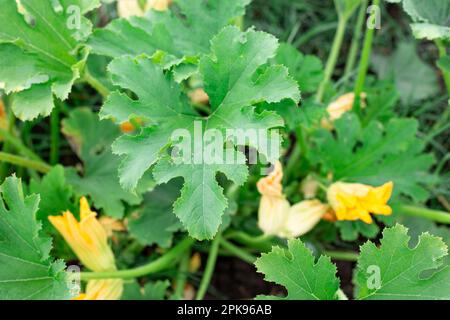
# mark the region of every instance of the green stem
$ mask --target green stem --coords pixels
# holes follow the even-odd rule
[[[50,157],[50,165],[54,165],[58,164],[59,160],[59,146],[60,142],[59,129],[59,114],[60,110],[58,104],[56,104],[51,114],[50,122],[51,128],[51,136]]]
[[[322,253],[333,259],[343,261],[357,261],[359,255],[357,254],[358,253],[346,251],[348,252],[342,251],[325,251]]]
[[[181,260],[175,284],[176,288],[174,294],[174,296],[178,299],[182,299],[184,295],[184,290],[189,270],[189,265],[191,253],[190,249],[184,253],[182,260]]]
[[[402,214],[410,216],[420,217],[440,223],[446,224],[450,224],[450,213],[426,208],[409,205],[399,204],[401,205],[394,205],[393,207],[394,211],[398,211]]]
[[[246,262],[253,265],[256,260],[256,257],[255,257],[249,253],[224,239],[223,238],[220,242],[221,247],[222,247],[237,257]]]
[[[24,156],[37,161],[41,161],[42,162],[43,160],[31,150],[24,145],[20,139],[14,136],[11,132],[1,129],[0,130],[0,137],[1,137],[6,141],[19,153]]]
[[[221,233],[219,232],[216,236],[212,243],[206,266],[203,275],[201,282],[196,295],[196,300],[202,300],[206,293],[210,283],[214,271],[217,258],[219,250],[219,246],[221,239]]]
[[[335,69],[337,62],[340,50],[341,49],[346,29],[347,21],[344,17],[340,17],[339,20],[335,36],[332,47],[331,52],[326,65],[324,79],[320,85],[316,98],[316,102],[321,103],[323,99],[326,89],[331,79]]]
[[[3,152],[0,152],[0,161],[3,161],[12,164],[35,170],[42,173],[48,173],[52,168],[51,166],[43,162],[27,159],[22,157],[7,153]]]
[[[362,5],[361,3],[360,9],[354,30],[354,34],[347,61],[344,73],[344,78],[348,78],[352,72],[355,66],[361,38],[362,33],[363,25],[365,21],[368,0],[363,0]]]
[[[109,89],[105,86],[96,78],[90,73],[87,67],[86,66],[84,73],[84,79],[87,83],[101,94],[103,98],[107,98],[108,97],[110,93]]]
[[[337,22],[330,22],[332,23],[327,23],[319,25],[310,29],[295,41],[294,40],[293,45],[297,48],[308,42],[320,34],[334,29],[337,27]]]
[[[170,250],[158,259],[151,262],[143,266],[131,269],[125,270],[114,271],[104,272],[81,272],[81,280],[108,279],[131,279],[140,277],[151,273],[155,273],[164,270],[170,266],[175,260],[179,259],[181,254],[186,251],[191,247],[194,242],[193,238],[186,238],[183,240]]]
[[[284,172],[285,179],[290,179],[292,176],[294,170],[299,163],[302,155],[306,155],[308,150],[308,146],[306,140],[303,130],[300,126],[296,131],[296,136],[297,138],[296,143],[292,152],[290,156]]]
[[[354,92],[355,92],[355,102],[354,109],[356,113],[360,115],[361,108],[360,105],[360,96],[364,89],[366,78],[367,73],[369,68],[370,59],[371,55],[375,28],[366,28],[366,29],[360,64]],[[381,0],[373,0],[372,5],[375,6],[379,6]]]
[[[269,252],[273,247],[271,240],[274,238],[269,236],[264,236],[254,237],[244,232],[238,231],[232,231],[234,232],[229,232],[226,236],[227,239],[232,239],[237,242],[241,244],[258,250],[261,252]]]
[[[435,41],[437,48],[438,48],[440,57],[443,57],[447,55],[446,48],[442,40],[439,39]],[[450,96],[450,74],[447,72],[443,70],[442,69],[443,75],[447,90]]]

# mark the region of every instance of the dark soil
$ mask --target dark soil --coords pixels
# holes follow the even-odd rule
[[[270,282],[264,281],[262,274],[256,272],[256,268],[254,266],[235,258],[220,257],[217,263],[208,294],[206,295],[206,299],[252,299],[258,295],[278,295],[282,296],[286,295],[286,291],[283,287]],[[341,280],[341,287],[345,293],[350,299],[353,295],[352,272],[355,263],[350,262],[336,261],[332,261],[336,263],[338,270],[338,276]]]

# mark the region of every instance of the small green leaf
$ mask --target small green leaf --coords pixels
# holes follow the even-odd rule
[[[61,214],[64,211],[76,212],[72,199],[73,195],[73,191],[71,186],[66,181],[64,169],[61,165],[56,166],[39,181],[32,179],[30,183],[30,193],[40,193],[40,203],[37,215],[38,220],[41,220],[45,228],[49,225],[47,217]]]
[[[286,287],[288,294],[285,300],[333,300],[337,299],[337,292],[339,288],[339,280],[336,276],[337,271],[336,267],[328,257],[321,256],[316,263],[312,252],[298,239],[288,241],[288,249],[283,249],[279,247],[274,247],[270,253],[264,254],[255,262],[258,272],[263,273],[266,281],[270,281]],[[260,299],[273,299],[277,297],[259,296]]]
[[[22,300],[33,299],[37,300],[60,299],[69,299],[69,291],[67,287],[66,278],[64,270],[65,266],[62,261],[54,261],[49,255],[51,248],[51,239],[42,237],[40,233],[41,225],[36,219],[39,201],[39,196],[34,194],[24,198],[21,181],[15,177],[10,177],[1,185],[0,190],[2,197],[0,205],[0,300]]]
[[[130,283],[126,283],[124,286],[124,291],[121,300],[164,300],[166,293],[170,286],[170,282],[168,280],[162,281],[150,282],[146,283],[144,287],[141,287],[138,283],[134,281]]]
[[[416,246],[411,248],[409,244],[410,238],[407,233],[408,229],[401,225],[396,225],[395,227],[384,229],[380,248],[369,241],[362,246],[355,279],[356,289],[358,299],[370,299],[383,300],[402,299],[407,300],[450,299],[450,265],[437,271],[436,270],[442,266],[443,258],[447,256],[448,250],[442,239],[424,232],[420,237]],[[436,271],[430,276],[423,276],[425,271]]]

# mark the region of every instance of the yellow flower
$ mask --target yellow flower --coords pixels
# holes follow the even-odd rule
[[[88,282],[86,289],[86,293],[81,294],[77,297],[72,300],[120,300],[123,290],[123,280],[119,279],[109,279],[107,280],[92,280]]]
[[[355,99],[355,94],[353,93],[348,93],[339,97],[339,98],[328,105],[327,110],[328,113],[331,121],[333,121],[340,118],[345,112],[352,110]],[[362,92],[360,96],[363,101],[366,97],[366,94]]]
[[[391,196],[393,188],[393,182],[389,182],[379,187],[374,187],[367,185],[355,183],[349,183],[337,182],[330,186],[327,192],[327,197],[330,204],[335,212],[337,220],[361,220],[368,224],[373,222],[372,218],[370,214],[390,215],[392,211],[391,207],[387,203]]]
[[[163,11],[167,10],[172,1],[173,0],[148,0],[145,6],[143,7],[140,5],[139,0],[117,0],[117,9],[119,17],[126,18],[133,16],[143,16],[147,10],[153,9],[159,11]]]
[[[322,203],[319,200],[316,199],[312,200],[306,200],[298,203],[294,205],[290,208],[287,220],[283,229],[278,235],[285,238],[295,238],[303,235],[307,233],[313,229],[320,221],[325,214],[329,211],[329,206]]]
[[[283,175],[281,163],[277,162],[273,171],[267,177],[260,179],[257,185],[258,190],[262,195],[259,208],[258,227],[267,235],[274,235],[285,238],[294,238],[302,235],[310,231],[321,219],[330,208],[317,200],[311,200],[303,201],[291,207],[291,205],[282,193],[282,185],[281,183]]]
[[[80,199],[80,217],[82,221],[78,222],[72,213],[68,211],[61,216],[50,216],[49,219],[52,224],[61,234],[83,264],[91,270],[99,272],[116,270],[114,256],[111,249],[108,244],[107,239],[107,234],[104,228],[96,218],[96,213],[90,210],[87,200],[84,197]]]
[[[96,213],[91,210],[85,197],[80,199],[80,223],[69,210],[61,216],[50,216],[49,220],[62,236],[77,256],[83,265],[89,269],[96,272],[116,270],[115,259],[112,251],[108,244],[107,232],[96,217]],[[94,280],[88,282],[85,294],[81,294],[76,300],[80,300],[119,299],[122,293],[123,287],[123,280],[118,280],[107,279],[103,280]]]
[[[266,177],[259,180],[257,184],[257,187],[262,196],[260,202],[258,216],[258,227],[267,235],[277,235],[283,228],[287,219],[290,207],[289,203],[282,193],[282,185],[281,183],[283,175],[281,163],[277,162],[273,171]]]

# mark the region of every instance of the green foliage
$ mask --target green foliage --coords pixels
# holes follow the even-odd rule
[[[75,192],[81,195],[90,196],[95,206],[104,210],[107,215],[117,218],[121,218],[124,213],[124,202],[131,204],[139,204],[142,198],[134,193],[123,190],[119,183],[117,172],[120,161],[119,157],[113,155],[110,148],[111,144],[120,134],[120,130],[111,122],[107,120],[103,121],[99,120],[97,115],[88,109],[82,108],[78,108],[71,113],[69,117],[64,120],[62,126],[62,131],[66,136],[75,152],[83,162],[83,167],[80,173],[76,168],[66,168],[66,175],[68,183],[73,186]]]
[[[244,11],[250,0],[240,0],[230,1],[214,0],[210,1],[200,0],[176,0],[175,3],[180,11],[172,10],[163,12],[151,11],[144,17],[133,17],[129,19],[117,19],[105,28],[94,31],[89,43],[93,48],[94,53],[109,56],[114,58],[125,55],[139,55],[143,53],[151,56],[158,51],[164,51],[174,63],[177,58],[192,57],[209,52],[210,41],[220,30],[234,19],[243,15]]]
[[[37,300],[46,299],[62,299],[69,298],[69,292],[67,287],[64,269],[66,265],[61,261],[54,262],[49,255],[51,248],[51,239],[40,236],[41,225],[36,219],[39,201],[39,195],[33,194],[24,198],[21,181],[15,177],[9,177],[0,187],[2,198],[0,205],[0,266],[0,300],[21,299],[33,299]]]
[[[89,33],[90,23],[84,18],[82,18],[78,29],[68,23],[74,20],[72,8],[79,8],[80,14],[86,13],[99,5],[99,0],[87,2],[79,0],[62,0],[59,7],[54,7],[51,0],[34,1],[30,0],[21,0],[25,13],[19,13],[15,1],[7,0],[0,0],[0,20],[5,22],[0,25],[0,79],[5,85],[6,93],[16,92],[12,108],[17,117],[23,120],[31,120],[40,115],[48,116],[54,107],[53,95],[59,99],[66,100],[74,83],[79,78],[84,65],[88,51],[78,41],[83,38]]]
[[[406,299],[410,300],[431,299],[450,299],[450,288],[448,284],[450,280],[450,267],[447,266],[427,277],[422,276],[425,271],[435,270],[442,266],[443,259],[448,253],[448,249],[442,239],[424,232],[420,237],[416,246],[412,248],[408,245],[410,238],[407,233],[408,229],[401,225],[396,225],[395,227],[387,229],[383,232],[383,237],[379,249],[375,244],[368,242],[361,247],[361,254],[358,262],[355,283],[357,287],[357,298],[362,299]],[[375,277],[380,276],[379,283]],[[370,270],[380,270],[375,272]]]
[[[377,186],[390,181],[394,181],[394,196],[401,194],[409,196],[417,201],[424,201],[430,196],[425,186],[435,182],[436,178],[427,172],[434,162],[433,155],[423,153],[424,143],[416,137],[418,126],[417,120],[394,118],[384,125],[376,121],[369,123],[366,127],[362,127],[356,115],[349,113],[334,122],[336,130],[336,137],[327,130],[320,130],[315,133],[314,138],[316,148],[314,153],[311,153],[311,160],[317,164],[321,164],[323,173],[332,173],[335,181],[342,180],[352,182],[358,182]]]
[[[275,103],[285,99],[299,100],[300,94],[294,81],[288,77],[288,73],[285,67],[264,65],[276,54],[277,40],[268,34],[251,30],[243,33],[234,27],[227,27],[212,40],[212,55],[203,57],[200,61],[200,72],[204,78],[206,91],[210,98],[212,114],[207,118],[200,117],[187,103],[184,95],[168,74],[164,74],[161,66],[144,57],[133,58],[125,57],[115,59],[109,67],[114,83],[119,86],[133,91],[140,99],[132,100],[127,96],[118,92],[113,93],[102,109],[101,114],[102,118],[113,118],[122,123],[135,115],[151,121],[151,126],[144,127],[138,135],[123,135],[113,145],[113,151],[125,157],[119,170],[120,180],[125,189],[134,189],[142,176],[152,165],[161,160],[156,167],[154,175],[158,183],[165,183],[176,177],[183,177],[185,181],[181,194],[174,207],[175,213],[192,236],[201,239],[210,239],[217,232],[227,201],[215,177],[219,171],[239,185],[245,182],[247,170],[243,156],[240,152],[233,151],[237,164],[227,165],[199,163],[193,164],[199,155],[184,155],[183,164],[176,164],[162,153],[170,146],[173,133],[183,129],[185,134],[195,139],[199,125],[203,131],[216,130],[225,134],[228,129],[237,129],[242,128],[267,131],[283,125],[283,121],[276,113],[267,111],[256,113],[252,105],[261,102]],[[258,141],[248,141],[249,145],[261,150]],[[149,84],[145,79],[153,79]],[[227,163],[223,157],[222,162]]]
[[[142,207],[131,215],[128,226],[131,235],[137,238],[139,242],[145,245],[151,245],[156,244],[165,248],[170,247],[172,243],[173,233],[180,229],[180,222],[174,214],[172,208],[173,204],[179,196],[180,184],[174,181],[165,185],[158,186],[144,197],[144,202]]]
[[[450,2],[445,0],[429,0],[425,1],[419,0],[386,0],[389,2],[393,2],[398,3],[402,2],[403,8],[413,20],[411,26],[414,36],[419,39],[426,39],[430,40],[441,39],[450,39]]]
[[[124,292],[122,296],[122,300],[164,300],[167,291],[170,286],[170,282],[168,280],[164,281],[149,282],[142,287],[136,282],[126,283],[124,287]]]
[[[55,167],[39,181],[33,179],[30,183],[30,193],[40,194],[40,200],[39,209],[37,212],[37,219],[41,221],[46,228],[49,224],[47,218],[50,216],[58,215],[65,211],[76,212],[75,207],[73,204],[73,191],[71,186],[66,181],[64,169],[61,165],[55,166]]]
[[[393,77],[398,91],[400,95],[403,105],[415,104],[423,100],[431,97],[435,95],[439,92],[439,88],[435,72],[431,67],[421,60],[416,51],[416,45],[413,43],[404,43],[400,44],[394,53],[388,57],[377,55],[373,56],[373,65],[378,75],[381,79],[388,79]]]
[[[316,263],[312,252],[299,240],[290,240],[288,243],[288,249],[283,249],[279,247],[274,247],[270,253],[264,254],[255,262],[258,272],[265,274],[265,280],[274,282],[287,288],[288,294],[284,299],[311,300],[333,300],[337,299],[337,292],[339,288],[339,280],[336,276],[337,269],[328,257],[321,256]],[[259,296],[258,299],[274,299],[277,297],[269,296]]]

